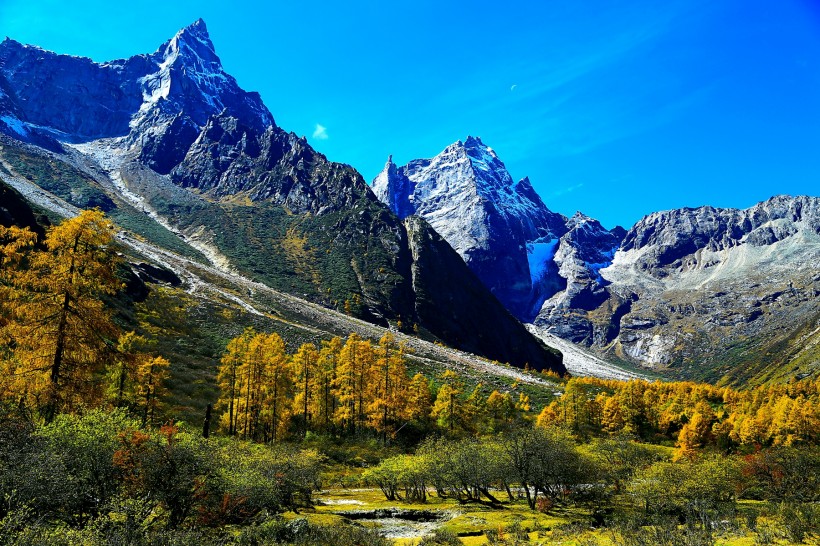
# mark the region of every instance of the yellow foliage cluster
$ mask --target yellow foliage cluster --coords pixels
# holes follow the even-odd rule
[[[242,335],[230,341],[220,367],[218,377],[221,394],[217,407],[223,410],[221,425],[230,434],[265,442],[280,440],[295,433],[306,434],[308,430],[345,432],[353,434],[367,430],[375,431],[385,438],[406,423],[429,411],[430,399],[429,383],[422,375],[408,378],[405,362],[406,349],[388,331],[376,345],[353,334],[344,341],[338,337],[325,342],[318,348],[311,343],[303,344],[294,355],[286,352],[284,342],[278,334],[266,334],[247,329]]]
[[[563,396],[545,408],[538,417],[538,425],[545,426],[556,424],[567,427],[579,434],[618,433],[624,432],[650,438],[665,438],[676,440],[679,447],[678,456],[688,457],[698,449],[711,445],[727,448],[740,445],[792,445],[820,443],[820,380],[805,380],[770,386],[761,386],[751,390],[741,390],[691,382],[653,383],[637,380],[627,382],[589,378],[573,378],[567,384]]]
[[[89,210],[48,229],[44,240],[38,244],[36,235],[27,229],[0,227],[0,397],[28,408],[50,422],[57,413],[109,402],[138,409],[146,425],[152,420],[163,390],[162,383],[167,375],[168,361],[136,352],[137,340],[133,333],[122,336],[102,298],[119,292],[123,285],[117,276],[118,258],[113,248],[114,227],[100,210]]]
[[[530,410],[529,398],[523,394],[514,399],[510,393],[494,391],[487,397],[482,394],[480,385],[467,395],[458,375],[451,371],[441,374],[438,389],[422,373],[409,377],[406,364],[407,349],[389,331],[375,344],[352,333],[346,340],[336,337],[317,346],[304,343],[294,355],[286,352],[284,342],[279,335],[258,333],[248,328],[244,333],[229,342],[218,373],[221,396],[216,407],[222,411],[220,422],[226,433],[261,442],[271,442],[314,431],[344,435],[376,434],[384,441],[411,423],[425,433],[438,425],[442,432],[458,436],[494,432],[509,426]]]

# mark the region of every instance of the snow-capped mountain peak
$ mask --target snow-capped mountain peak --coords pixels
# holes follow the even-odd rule
[[[161,46],[150,58],[155,64],[156,70],[139,79],[143,100],[138,113],[132,120],[130,126],[134,128],[145,124],[158,125],[182,112],[198,127],[202,128],[210,117],[232,107],[252,111],[260,128],[273,124],[273,119],[256,93],[242,93],[233,77],[225,72],[208,33],[206,24],[201,18],[192,24],[180,30],[176,35]]]
[[[200,19],[178,32],[151,54],[98,63],[88,58],[57,54],[34,46],[26,46],[8,39],[0,44],[0,86],[9,96],[0,98],[0,113],[19,119],[29,133],[70,135],[71,140],[82,142],[104,138],[121,138],[122,145],[129,147],[151,145],[173,123],[175,138],[182,135],[189,144],[210,118],[225,112],[260,132],[273,125],[274,121],[258,94],[242,91],[234,78],[225,72],[210,39],[205,23]],[[20,136],[7,122],[5,127]],[[83,88],[83,93],[65,92]]]
[[[516,183],[497,154],[478,137],[467,136],[466,140],[453,143],[432,159],[416,159],[403,166],[397,166],[389,159],[384,169],[374,180],[372,186],[376,195],[401,217],[417,214],[425,218],[462,257],[484,282],[513,312],[522,315],[529,313],[529,300],[533,280],[526,247],[529,242],[555,240],[566,232],[565,219],[560,215],[549,211],[526,178]]]

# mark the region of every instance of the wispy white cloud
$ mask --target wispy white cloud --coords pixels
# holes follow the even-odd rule
[[[326,127],[318,123],[315,125],[315,129],[312,135],[314,139],[321,140],[327,140],[329,137]]]
[[[578,183],[573,185],[561,188],[551,193],[550,197],[559,197],[568,194],[577,190],[583,187],[585,183]]]

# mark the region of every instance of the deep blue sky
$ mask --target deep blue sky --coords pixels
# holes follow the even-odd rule
[[[90,0],[0,0],[0,34],[49,49],[104,61],[153,51],[182,27],[203,16],[224,66],[245,89],[259,91],[280,126],[304,136],[331,159],[354,165],[370,181],[381,169],[389,153],[400,165],[413,158],[433,156],[450,143],[474,134],[494,148],[515,179],[528,175],[549,207],[568,215],[579,209],[608,225],[629,225],[651,211],[706,204],[744,208],[778,193],[820,195],[820,4],[817,0],[599,1],[344,1],[284,2],[279,0],[239,2],[205,0],[143,3]]]

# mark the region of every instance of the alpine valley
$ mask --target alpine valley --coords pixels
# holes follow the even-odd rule
[[[183,285],[190,295],[233,305],[254,316],[271,318],[319,336],[358,329],[376,338],[375,328],[390,328],[415,341],[417,354],[451,366],[467,362],[481,366],[483,380],[500,368],[479,357],[520,367],[622,378],[648,372],[713,381],[756,382],[820,375],[820,270],[820,198],[778,196],[745,210],[706,207],[651,213],[629,229],[608,229],[580,212],[569,218],[549,210],[526,177],[516,183],[494,151],[476,137],[454,143],[435,157],[397,166],[390,159],[370,187],[353,167],[328,161],[302,138],[279,128],[258,94],[243,91],[222,66],[202,20],[180,31],[154,53],[103,63],[54,53],[6,39],[0,46],[0,221],[39,227],[35,212],[45,212],[53,218],[75,215],[78,209],[99,207],[122,228],[120,237],[136,278]]]

